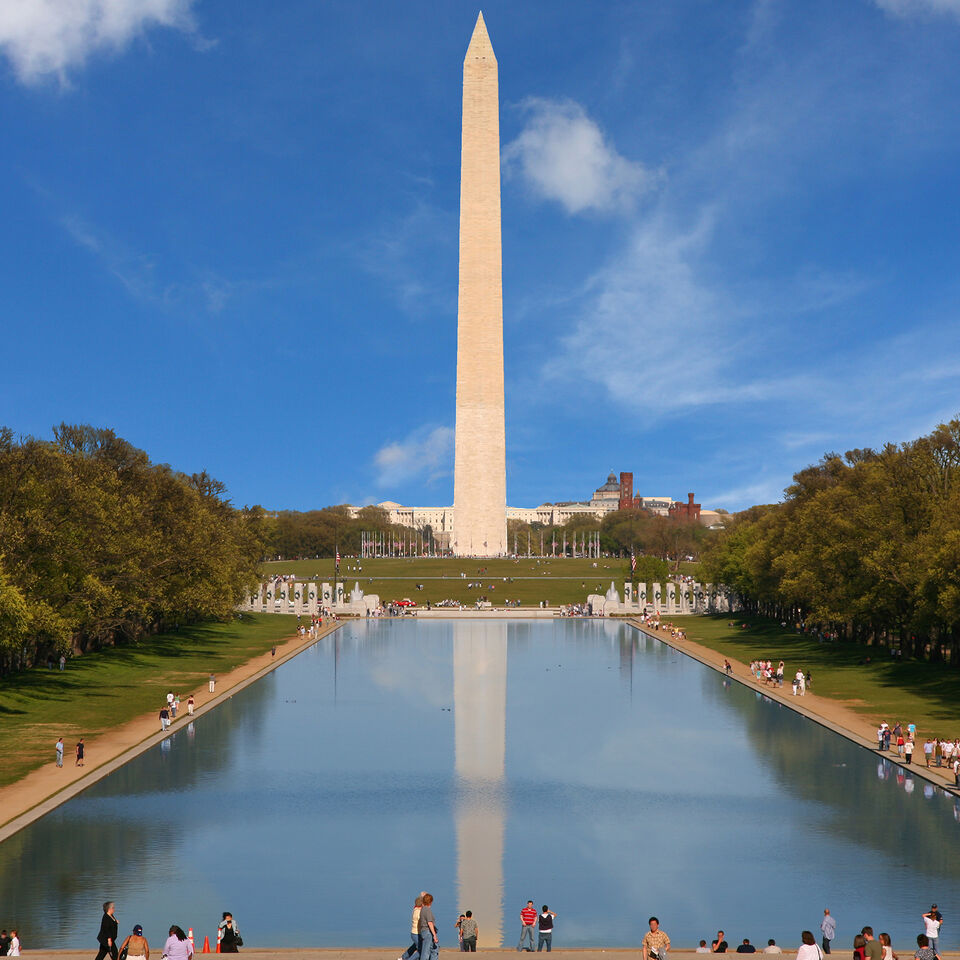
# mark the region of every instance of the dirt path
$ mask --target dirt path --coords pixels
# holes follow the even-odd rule
[[[746,664],[717,652],[690,639],[678,640],[671,637],[669,629],[657,630],[635,619],[629,619],[628,623],[647,635],[656,639],[722,673],[725,660],[729,660],[733,668],[732,679],[789,707],[893,763],[899,763],[914,774],[952,792],[956,792],[953,773],[947,768],[926,768],[922,750],[922,743],[918,740],[912,764],[907,766],[897,755],[895,748],[881,754],[876,750],[876,727],[844,702],[819,696],[809,688],[803,697],[793,695],[789,676],[781,688],[758,682],[752,677]]]
[[[228,673],[217,676],[215,692],[211,693],[206,684],[187,693],[181,700],[181,711],[166,733],[159,732],[157,714],[152,711],[100,735],[85,741],[85,766],[76,767],[71,744],[66,748],[63,768],[58,768],[53,761],[29,773],[19,781],[0,788],[0,842],[99,780],[140,753],[187,725],[186,699],[192,691],[196,704],[194,719],[316,642],[308,633],[305,639],[295,634],[277,644],[275,658],[269,651],[245,662]],[[320,630],[319,638],[327,635],[342,625],[343,621],[326,623]]]

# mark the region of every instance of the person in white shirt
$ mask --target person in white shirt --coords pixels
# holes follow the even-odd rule
[[[711,952],[705,940],[701,940],[698,946],[695,951],[697,953],[709,953]]]
[[[7,955],[11,957],[17,957],[21,956],[21,946],[18,935],[18,931],[16,929],[12,929]]]
[[[929,941],[929,947],[937,954],[938,948],[937,942],[942,922],[942,916],[939,912],[936,904],[933,904],[928,912],[922,915],[925,927],[925,933]]]
[[[781,948],[776,945],[775,939],[768,939],[768,945],[764,948],[763,952],[767,954],[781,954],[782,952]]]
[[[802,942],[797,952],[797,960],[823,960],[823,955],[821,949],[816,943],[812,932],[805,930],[801,934]]]

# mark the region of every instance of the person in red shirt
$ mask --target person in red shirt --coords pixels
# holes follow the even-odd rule
[[[528,900],[526,906],[520,911],[520,918],[522,923],[520,940],[517,949],[518,952],[523,951],[525,939],[529,938],[529,945],[526,949],[530,952],[534,952],[534,929],[538,915],[532,900]]]

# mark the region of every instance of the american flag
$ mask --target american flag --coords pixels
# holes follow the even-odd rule
[[[631,579],[635,573],[636,569],[636,557],[635,552],[633,546],[631,549]]]
[[[338,548],[336,551],[336,567],[339,568],[340,563],[341,559]]]

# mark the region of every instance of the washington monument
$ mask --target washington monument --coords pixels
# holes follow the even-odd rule
[[[464,60],[459,257],[458,327],[453,550],[457,556],[495,556],[507,553],[503,350],[499,116],[497,63],[482,15],[480,13]]]

